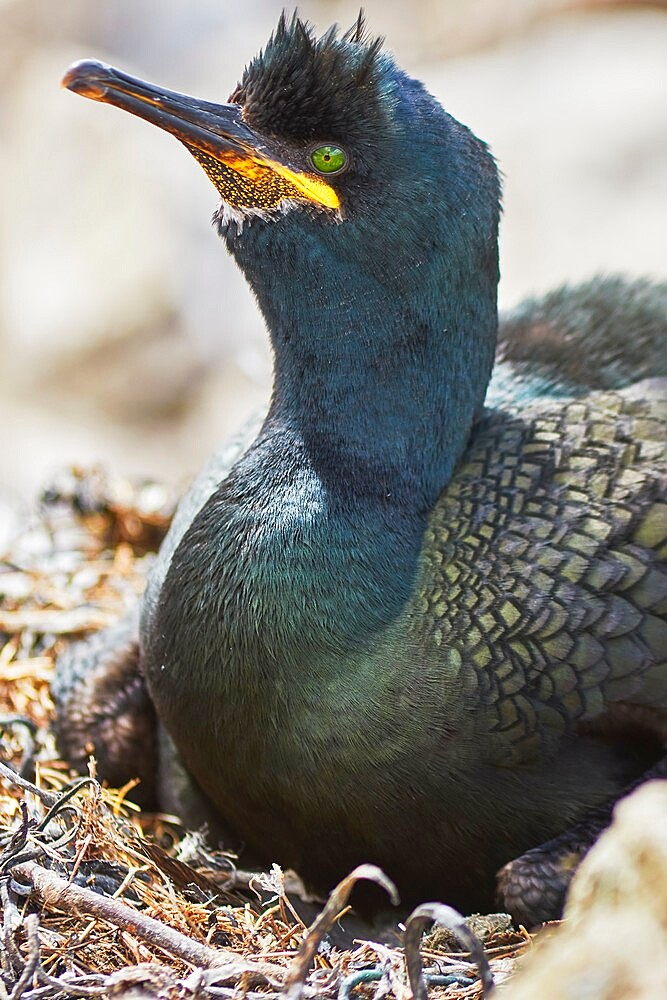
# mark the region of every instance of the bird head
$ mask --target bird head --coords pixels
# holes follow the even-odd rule
[[[401,73],[380,40],[367,37],[361,16],[351,30],[341,35],[334,27],[319,39],[301,18],[282,16],[267,45],[246,68],[226,105],[203,101],[148,84],[101,63],[86,60],[70,67],[62,85],[84,96],[120,107],[175,135],[202,166],[223,199],[215,220],[231,244],[255,222],[275,224],[295,214],[319,227],[366,221],[374,231],[401,229],[403,241],[425,212],[437,219],[472,211],[471,194],[476,193],[481,225],[495,238],[498,194],[495,166],[484,145],[442,109],[418,82]],[[489,198],[479,200],[480,189],[488,190]]]

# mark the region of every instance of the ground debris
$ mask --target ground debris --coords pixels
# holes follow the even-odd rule
[[[410,995],[403,949],[372,940],[356,940],[346,949],[330,931],[345,919],[344,883],[309,929],[304,913],[317,913],[321,907],[305,909],[292,894],[299,880],[275,867],[263,875],[238,871],[232,856],[208,849],[200,835],[184,831],[173,817],[139,813],[131,801],[132,788],[114,790],[101,787],[93,775],[75,780],[57,754],[51,730],[53,711],[49,688],[54,662],[67,643],[126,614],[141,593],[153,549],[166,530],[173,505],[159,488],[115,486],[99,474],[76,471],[49,492],[41,511],[0,561],[0,826],[1,1000],[59,1000],[66,997],[181,998],[274,998],[287,989],[292,997],[356,1000],[407,999]],[[419,944],[425,983],[434,997],[479,999],[483,994],[476,968],[456,942],[431,934]],[[501,982],[530,941],[530,935],[494,925],[486,944],[493,974]],[[377,877],[365,865],[359,877]]]
[[[101,468],[85,469],[73,467],[58,475],[42,495],[42,502],[46,505],[66,504],[77,513],[90,530],[102,537],[108,545],[114,547],[121,543],[129,544],[138,552],[157,551],[173,515],[177,497],[161,485],[150,480],[138,485],[120,477],[112,477]]]

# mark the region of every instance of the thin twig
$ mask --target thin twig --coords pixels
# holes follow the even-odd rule
[[[86,986],[82,984],[78,978],[70,981],[66,978],[66,974],[58,977],[53,976],[47,973],[41,965],[37,968],[37,974],[40,981],[50,988],[54,988],[60,993],[71,995],[77,998],[108,996],[108,990],[106,984],[102,984],[98,986]],[[83,979],[88,977],[80,977]]]
[[[28,957],[23,970],[10,995],[10,1000],[20,1000],[30,984],[39,967],[40,961],[39,922],[36,914],[28,914],[24,920],[28,949]]]
[[[85,887],[67,881],[33,861],[18,864],[12,871],[12,875],[30,884],[35,894],[44,905],[80,915],[85,914],[101,919],[133,934],[150,944],[191,965],[208,969],[226,966],[225,970],[230,977],[248,973],[268,978],[282,978],[285,969],[266,963],[251,964],[231,951],[211,948],[196,941],[155,919],[140,913],[116,899],[102,896]]]
[[[45,791],[26,779],[22,777],[4,762],[0,761],[0,775],[15,786],[31,793],[37,797],[48,807],[54,806],[58,801],[59,795]]]
[[[21,922],[21,917],[13,896],[10,892],[7,880],[3,878],[0,882],[0,900],[2,904],[3,916],[3,939],[4,947],[0,949],[3,972],[7,980],[7,984],[14,982],[22,967],[22,958],[15,942],[14,935],[17,928]]]

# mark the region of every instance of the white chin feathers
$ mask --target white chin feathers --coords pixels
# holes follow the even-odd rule
[[[267,221],[274,220],[299,206],[299,200],[285,198],[276,206],[268,209],[250,206],[246,207],[235,207],[222,200],[215,216],[215,220],[220,230],[224,230],[228,235],[240,235],[246,225],[250,225],[254,219],[258,218]]]
[[[239,236],[246,226],[250,226],[255,219],[260,219],[264,221],[274,221],[298,208],[312,217],[324,215],[333,222],[340,223],[346,218],[341,207],[333,211],[300,199],[284,198],[279,204],[272,208],[248,207],[235,207],[222,200],[213,218],[213,222],[217,227],[221,236],[233,239]]]

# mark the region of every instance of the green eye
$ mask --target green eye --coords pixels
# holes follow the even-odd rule
[[[314,149],[311,153],[311,161],[316,170],[321,173],[330,174],[341,171],[347,162],[347,155],[343,149],[335,145],[324,145]]]

